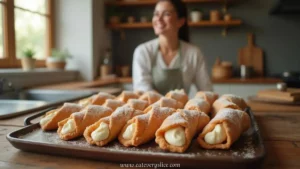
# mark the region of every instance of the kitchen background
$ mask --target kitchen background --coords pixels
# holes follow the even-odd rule
[[[285,15],[286,14],[270,15],[269,13],[271,9],[275,4],[276,0],[246,0],[244,1],[239,1],[228,7],[228,13],[232,14],[233,18],[242,19],[243,23],[241,26],[230,28],[226,37],[221,36],[222,28],[216,27],[201,28],[196,27],[190,29],[191,42],[200,47],[205,56],[210,71],[217,57],[232,62],[235,67],[237,67],[237,61],[238,49],[247,45],[247,33],[252,31],[255,35],[255,43],[264,50],[265,64],[265,69],[266,75],[280,74],[284,71],[299,71],[299,66],[300,22],[299,14],[295,14]],[[75,54],[74,58],[68,65],[69,68],[79,68],[84,79],[91,80],[99,75],[99,65],[104,54],[105,48],[112,47],[114,65],[122,65],[127,64],[131,65],[133,52],[136,46],[141,43],[149,40],[155,38],[152,29],[138,29],[124,30],[126,39],[122,40],[119,31],[115,31],[107,30],[105,26],[106,19],[104,12],[105,5],[103,1],[92,1],[94,0],[82,1],[67,0],[61,1],[57,0],[56,15],[57,24],[56,29],[56,45],[60,48],[68,48],[70,52]],[[138,20],[140,15],[152,14],[153,6],[147,7],[133,6],[135,7],[121,7],[126,16],[134,14]],[[189,5],[189,9],[196,7],[204,10],[204,14],[208,14],[210,9],[220,9],[223,7],[219,4],[193,4],[193,6]],[[203,18],[208,20],[208,15]]]
[[[262,1],[258,0],[246,0],[230,6],[228,11],[233,17],[242,19],[244,25],[230,29],[229,29],[227,37],[221,37],[221,32],[222,28],[210,28],[191,28],[190,31],[191,42],[200,47],[205,56],[210,71],[218,55],[223,60],[231,61],[235,65],[237,65],[237,59],[238,49],[245,46],[247,42],[246,32],[255,32],[256,44],[264,50],[265,58],[265,69],[268,76],[277,73],[289,70],[299,70],[300,59],[296,59],[299,57],[300,32],[300,19],[299,15],[290,15],[286,16],[280,15],[269,15],[270,9],[275,5],[274,0],[266,0]],[[133,29],[131,30],[126,30],[125,32],[126,40],[120,40],[120,33],[115,31],[112,33],[113,39],[114,59],[117,64],[132,64],[132,55],[135,48],[139,44],[155,37],[152,29]],[[195,8],[202,9],[204,13],[209,14],[209,9],[219,8],[222,6],[218,4],[200,4],[194,5],[195,4],[187,6],[191,9]],[[133,10],[137,7],[128,7],[127,13],[137,16],[139,12],[144,15],[146,7]],[[204,19],[209,19],[207,15]]]

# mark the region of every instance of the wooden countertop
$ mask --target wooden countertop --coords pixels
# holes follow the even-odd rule
[[[88,88],[94,88],[103,86],[108,85],[120,83],[132,83],[132,79],[129,77],[127,78],[114,78],[100,79],[89,82],[84,82],[84,81],[63,83],[58,84],[48,85],[36,87],[33,88],[40,89],[71,89]]]
[[[130,77],[126,77],[124,78],[115,78],[99,79],[89,82],[71,82],[58,84],[50,85],[36,87],[34,88],[47,89],[69,89],[88,88],[92,88],[99,87],[107,85],[122,83],[132,83],[132,78]],[[252,78],[246,79],[234,78],[230,78],[232,79],[227,79],[213,80],[211,81],[215,84],[274,84],[282,81],[281,79],[271,78]]]
[[[233,84],[231,83],[238,84],[275,84],[279,82],[282,82],[282,80],[277,78],[261,78],[257,77],[259,78],[250,78],[244,79],[238,78],[222,79],[212,79],[212,82],[215,84]]]
[[[300,168],[300,159],[299,161],[300,153],[300,106],[297,106],[297,111],[293,112],[289,112],[279,108],[277,109],[281,112],[271,112],[279,106],[274,104],[272,110],[266,110],[266,112],[259,112],[254,111],[255,117],[261,130],[267,153],[267,155],[262,168],[267,169],[279,168],[283,169],[292,168]],[[73,169],[90,168],[120,168],[120,165],[116,163],[112,163],[101,161],[96,161],[48,155],[26,152],[16,149],[6,140],[5,136],[9,133],[22,127],[24,118],[29,115],[23,115],[12,119],[0,120],[0,168],[22,168],[26,169],[41,168],[69,168]],[[251,105],[253,110],[259,110],[266,105],[263,104],[257,105],[255,104]]]

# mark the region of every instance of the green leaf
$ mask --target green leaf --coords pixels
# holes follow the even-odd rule
[[[35,51],[31,48],[27,48],[21,52],[24,54],[22,56],[24,57],[33,58],[34,54],[35,56]]]
[[[57,49],[53,48],[52,51],[51,57],[59,58],[60,59],[64,60],[68,58],[71,58],[71,56],[67,49],[66,49],[63,51],[61,51]]]

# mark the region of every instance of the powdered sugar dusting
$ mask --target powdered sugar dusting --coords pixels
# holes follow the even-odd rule
[[[127,101],[127,105],[128,105],[133,108],[136,109],[143,110],[147,107],[148,103],[148,102],[144,100],[134,99],[130,99]]]
[[[64,104],[59,111],[64,112],[69,112],[67,113],[72,112],[72,113],[75,112],[80,111],[82,108],[83,107],[78,104],[72,103],[64,103]]]
[[[174,113],[170,116],[166,118],[171,121],[175,124],[180,124],[188,122],[186,121],[187,120],[182,117],[180,112],[176,112]]]
[[[99,114],[105,113],[111,111],[112,111],[112,109],[104,106],[94,105],[89,105],[86,111],[86,112],[85,116],[86,115],[97,117],[99,116]]]
[[[103,105],[105,107],[115,108],[123,106],[125,103],[124,102],[119,100],[107,99]]]
[[[124,118],[124,117],[128,118],[128,116],[132,116],[129,114],[134,112],[134,109],[128,106],[129,105],[125,105],[120,107],[119,107],[110,115],[114,117],[111,118]]]
[[[224,98],[220,98],[218,99],[213,103],[216,104],[219,102],[223,104],[224,105],[236,105],[236,104]]]
[[[190,99],[185,106],[185,109],[189,109],[191,107],[195,106],[199,108],[203,107],[204,106],[208,106],[208,107],[210,106],[208,102],[205,100],[201,98],[192,98],[194,99]]]
[[[210,102],[211,105],[218,97],[218,94],[210,91],[200,91],[198,92],[197,92],[194,98],[202,98],[207,101]]]
[[[243,112],[237,111],[235,109],[225,108],[224,108],[220,110],[215,117],[215,118],[226,119],[233,123],[237,126],[240,126],[240,121],[243,119],[239,118],[242,116],[238,115]]]
[[[148,112],[147,114],[143,114],[133,117],[136,118],[140,121],[144,121],[144,122],[148,123],[148,122],[150,115]]]

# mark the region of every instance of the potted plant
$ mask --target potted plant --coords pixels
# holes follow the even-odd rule
[[[202,20],[202,15],[203,17],[201,10],[200,10],[196,8],[194,8],[190,13],[191,22],[198,22]]]
[[[52,55],[47,58],[46,63],[47,67],[51,69],[64,69],[66,64],[66,59],[71,57],[68,51],[68,50],[61,51],[57,49],[52,49]]]
[[[123,16],[122,12],[119,11],[121,10],[116,7],[112,7],[108,9],[109,23],[112,24],[119,24],[121,21],[122,16]]]
[[[140,18],[140,22],[143,23],[147,23],[148,21],[148,17],[146,16],[141,16]]]
[[[31,48],[27,48],[22,52],[23,54],[21,60],[23,70],[27,71],[32,70],[35,68],[35,59],[33,57],[35,53],[35,51]]]

